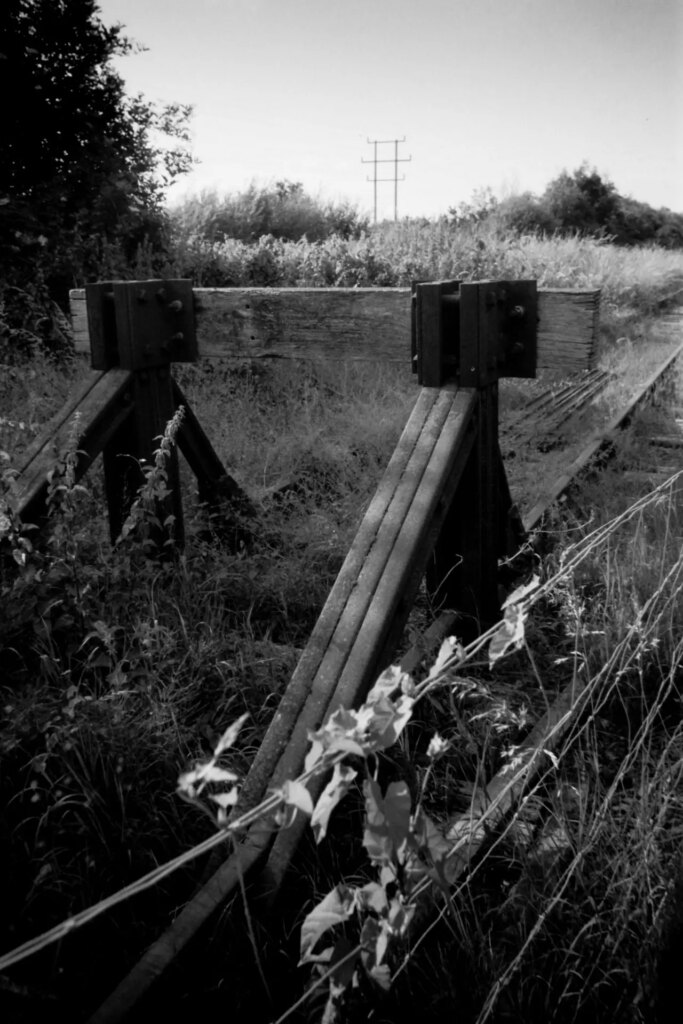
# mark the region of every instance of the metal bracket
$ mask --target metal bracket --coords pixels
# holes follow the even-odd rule
[[[194,321],[192,285],[189,280],[154,280],[135,283],[117,282],[113,285],[119,353],[122,368],[139,369],[165,366],[172,362],[192,362],[197,360],[197,345]]]
[[[412,336],[412,369],[417,373],[419,385],[439,388],[446,380],[457,376],[459,361],[459,341],[458,292],[460,284],[457,280],[437,282],[415,282],[413,288],[411,320]]]
[[[524,281],[460,283],[456,281],[416,282],[413,287],[412,320],[412,364],[421,385],[439,387],[448,380],[455,380],[463,387],[482,387],[493,383],[501,377],[536,377],[537,302],[536,281]]]
[[[536,377],[537,311],[536,281],[509,281],[505,282],[478,282],[462,284],[460,290],[460,367],[458,379],[460,385],[466,387],[482,387],[493,383],[501,377]]]
[[[139,282],[113,282],[86,286],[89,331],[91,340],[92,364],[95,369],[108,369],[118,365],[126,369],[137,370],[167,366],[172,362],[195,362],[198,354],[194,317],[192,284],[189,280],[152,280]]]

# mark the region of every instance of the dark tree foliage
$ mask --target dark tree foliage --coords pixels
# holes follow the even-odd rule
[[[595,169],[591,170],[584,164],[571,175],[564,171],[548,185],[540,201],[554,222],[557,229],[561,231],[573,230],[585,233],[597,233],[605,231],[617,208],[618,202],[618,193],[611,182],[602,179]]]
[[[528,191],[520,194],[509,196],[501,201],[496,210],[497,219],[505,229],[511,229],[521,234],[529,234],[534,233],[551,234],[557,230],[557,223],[543,202]]]
[[[470,225],[485,221],[505,231],[511,230],[519,233],[564,234],[579,234],[602,237],[620,245],[654,244],[667,248],[683,248],[683,215],[664,208],[656,209],[647,204],[621,195],[610,181],[584,163],[572,173],[564,171],[548,185],[540,198],[529,192],[513,195],[498,201],[488,189],[476,191],[470,203],[463,203],[449,210],[449,220],[457,226]]]
[[[668,248],[683,248],[683,215],[664,208],[657,209],[647,204],[619,194],[614,185],[584,164],[570,175],[566,171],[549,184],[540,202],[558,231],[578,231],[582,233],[602,235],[621,245],[656,244]]]
[[[665,248],[683,248],[683,214],[677,214],[665,208],[657,209],[628,197],[620,197],[618,207],[610,221],[608,228],[609,232],[619,244],[632,245],[655,243]]]
[[[121,26],[107,27],[101,22],[96,0],[2,0],[0,7],[0,94],[4,97],[0,163],[0,276],[19,287],[42,276],[63,297],[65,289],[99,275],[104,253],[115,249],[122,259],[130,259],[139,244],[147,238],[153,247],[161,245],[164,228],[163,199],[165,187],[191,166],[191,158],[185,146],[190,108],[177,105],[158,107],[139,96],[128,97],[111,59],[131,52],[135,45],[123,35]],[[155,142],[163,137],[169,145]]]

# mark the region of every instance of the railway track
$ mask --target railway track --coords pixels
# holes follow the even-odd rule
[[[501,442],[507,447],[526,442],[534,442],[541,451],[546,450],[559,442],[562,430],[568,419],[585,407],[587,403],[602,393],[610,380],[610,374],[602,368],[587,371],[571,381],[564,381],[546,388],[527,402],[522,408],[511,414],[501,431]]]

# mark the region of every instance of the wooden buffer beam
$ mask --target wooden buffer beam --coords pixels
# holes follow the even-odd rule
[[[196,333],[200,358],[224,360],[301,359],[317,361],[384,361],[404,366],[407,374],[411,371],[406,355],[411,345],[411,305],[414,300],[414,288],[278,288],[193,288]],[[572,375],[594,366],[598,357],[600,290],[539,289],[537,295],[537,370]],[[76,350],[88,353],[90,348],[85,288],[70,291],[70,304]]]

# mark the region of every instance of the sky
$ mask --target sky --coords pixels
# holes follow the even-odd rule
[[[388,140],[377,148],[377,177],[392,179],[397,171],[398,216],[439,216],[487,186],[499,197],[526,190],[539,194],[562,170],[574,171],[585,161],[613,183],[621,194],[683,212],[683,0],[98,0],[104,24],[120,23],[147,50],[116,61],[129,93],[142,92],[148,100],[192,104],[192,151],[199,163],[168,194],[172,202],[207,188],[226,194],[287,178],[324,200],[348,201],[373,217],[373,140]],[[395,186],[392,180],[378,183],[378,219],[394,216]]]

